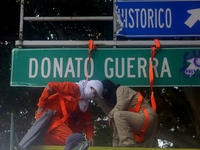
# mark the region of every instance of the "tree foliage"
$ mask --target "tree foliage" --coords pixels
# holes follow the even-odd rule
[[[34,118],[34,114],[37,108],[37,103],[43,88],[14,87],[10,87],[11,51],[15,47],[14,43],[18,38],[20,10],[20,0],[8,0],[1,2],[0,11],[1,11],[0,38],[0,77],[1,82],[0,87],[0,112],[1,116],[0,125],[0,144],[1,150],[5,150],[9,148],[10,126],[10,116],[11,112],[15,114],[15,131],[19,141],[20,140],[35,120]],[[154,91],[157,105],[159,118],[159,126],[155,138],[163,140],[165,144],[163,147],[171,147],[172,145],[165,141],[169,141],[173,143],[173,147],[182,148],[180,147],[189,148],[200,148],[200,105],[199,98],[200,100],[199,88],[184,88],[176,87],[166,88],[154,88]],[[91,39],[96,40],[112,40],[113,37],[112,32],[113,28],[111,22],[34,22],[27,21],[29,22],[24,22],[24,34],[23,38],[26,40],[87,40]],[[25,0],[25,16],[75,16],[112,16],[112,1],[108,0],[86,0],[88,1],[76,0],[69,1],[61,0]],[[97,146],[111,146],[112,140],[112,131],[105,122],[106,117],[100,106],[95,102],[91,102],[90,107],[95,125],[95,138]],[[139,91],[150,101],[150,88],[134,88],[134,90]],[[15,139],[15,143],[17,143],[17,139]]]
[[[57,39],[62,40],[83,40],[96,39],[107,40],[112,39],[112,21],[102,22],[65,22],[58,22],[26,22],[26,26],[30,28],[25,28],[24,35],[24,39],[30,39],[28,38],[37,39],[48,39],[53,40]],[[40,17],[49,16],[56,16],[58,17],[67,16],[112,16],[112,1],[94,0],[83,1],[79,0],[68,1],[60,0],[46,0],[42,1],[38,0],[28,1],[25,5],[25,16],[36,16]]]

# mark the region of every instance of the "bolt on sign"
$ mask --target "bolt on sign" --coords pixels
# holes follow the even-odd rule
[[[87,75],[88,61],[88,48],[16,48],[12,50],[12,62],[10,86],[19,86],[42,87],[46,86],[48,82],[77,82],[81,80],[85,80]],[[89,80],[96,79],[100,80],[109,79],[115,82],[115,83],[131,87],[150,87],[149,78],[149,67],[151,55],[151,48],[98,48],[97,50],[93,50],[91,57],[88,76]],[[166,87],[181,86],[185,87],[190,86],[200,86],[200,47],[186,48],[161,48],[156,54],[153,61],[154,81],[154,87]]]

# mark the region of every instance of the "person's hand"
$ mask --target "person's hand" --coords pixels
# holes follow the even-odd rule
[[[44,108],[38,107],[38,109],[35,113],[35,114],[42,113],[44,110]]]
[[[108,123],[109,125],[112,130],[112,120],[110,119],[109,118]]]
[[[90,137],[89,140],[89,146],[94,146],[95,145],[95,141],[93,137]]]

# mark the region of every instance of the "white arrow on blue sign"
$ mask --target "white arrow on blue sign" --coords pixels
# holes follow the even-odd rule
[[[116,0],[115,4],[117,16],[117,24],[118,22],[117,31],[115,36],[134,37],[200,37],[200,0],[178,0],[174,1],[166,0],[159,1],[151,0]]]

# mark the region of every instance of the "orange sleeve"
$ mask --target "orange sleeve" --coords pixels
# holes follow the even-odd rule
[[[78,85],[76,83],[64,82],[60,83],[62,82],[49,82],[47,85],[47,86],[44,90],[40,98],[39,99],[39,103],[37,105],[42,108],[46,108],[47,101],[49,96],[50,96],[54,93],[58,93],[62,95],[68,95],[76,98],[80,96],[80,93]],[[49,90],[50,88],[51,90],[51,91]]]
[[[94,137],[94,128],[93,124],[87,124],[89,125],[85,125],[85,132],[87,140],[91,137]]]
[[[46,87],[43,91],[43,92],[40,98],[39,99],[39,103],[37,105],[40,107],[45,109],[46,107],[46,103],[48,99],[49,96],[53,94],[51,93],[53,92],[49,91]]]
[[[92,123],[92,116],[89,110],[89,107],[85,113],[83,113],[82,119],[86,120],[85,121],[85,132],[87,140],[91,137],[94,137],[94,127]]]

